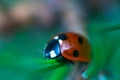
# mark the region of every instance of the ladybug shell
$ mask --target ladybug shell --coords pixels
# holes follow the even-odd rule
[[[86,39],[82,36],[75,33],[66,33],[64,34],[66,37],[66,39],[62,40],[60,43],[60,47],[61,55],[67,59],[72,61],[85,62],[90,62],[90,52],[91,52],[89,43],[88,43],[87,39]]]

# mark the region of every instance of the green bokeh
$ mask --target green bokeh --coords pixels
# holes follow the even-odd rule
[[[64,80],[69,72],[70,72],[70,66],[66,65],[67,64],[60,63],[55,60],[48,60],[44,58],[43,53],[44,47],[47,42],[50,38],[50,37],[59,32],[59,30],[53,29],[55,30],[38,31],[40,30],[37,31],[31,28],[28,29],[20,30],[17,32],[11,37],[7,39],[2,37],[0,39],[0,80]],[[119,70],[120,64],[119,62],[120,58],[120,20],[118,12],[116,12],[114,17],[113,15],[112,18],[108,20],[108,18],[104,18],[99,15],[100,16],[96,18],[89,21],[88,26],[88,32],[90,43],[92,47],[92,62],[87,71],[86,72],[87,75],[91,77],[92,80],[98,80],[97,78],[98,72],[99,72],[104,69],[104,70],[108,72],[110,74],[105,74],[105,78],[108,80],[120,80],[119,73],[120,75],[120,68]],[[7,4],[10,5],[14,4],[12,3],[14,2],[5,0],[7,2],[11,2]],[[101,19],[96,19],[99,18]]]
[[[20,30],[14,35],[13,36],[6,39],[2,37],[1,36],[0,55],[0,80],[50,80],[62,80],[57,78],[59,78],[62,76],[61,78],[64,78],[65,74],[66,74],[68,69],[67,68],[68,66],[62,63],[60,63],[55,60],[49,60],[45,59],[43,54],[44,48],[45,45],[50,37],[55,34],[57,30],[52,30],[52,32],[48,30],[46,31],[40,31],[39,33],[39,30],[30,29],[26,28],[28,29]],[[57,76],[56,74],[55,72],[57,72]],[[45,77],[46,76],[48,77]],[[54,76],[56,77],[53,77]]]

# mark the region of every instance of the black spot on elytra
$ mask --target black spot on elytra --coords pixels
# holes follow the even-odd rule
[[[78,39],[78,40],[80,44],[83,44],[83,40],[80,36]]]
[[[60,34],[62,35],[59,35],[59,39],[64,40],[68,39],[66,38],[68,37],[64,34]]]
[[[73,51],[73,56],[76,57],[80,56],[79,55],[79,52],[76,50]]]

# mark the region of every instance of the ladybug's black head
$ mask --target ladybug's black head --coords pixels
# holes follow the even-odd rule
[[[50,58],[50,59],[59,57],[61,54],[60,50],[60,46],[58,40],[52,39],[54,40],[49,41],[45,48],[45,50],[44,54],[46,58]]]
[[[54,39],[50,41],[49,41],[47,45],[46,44],[45,48],[44,52],[45,50],[44,54],[46,58],[53,59],[55,58],[57,61],[63,62],[67,61],[66,62],[74,64],[73,63],[73,62],[69,60],[68,60],[62,56],[61,55],[60,48],[59,39]]]
[[[62,56],[61,55],[60,45],[62,41],[62,40],[66,40],[67,38],[68,37],[64,34],[60,34],[60,35],[54,37],[54,39],[50,40],[46,46],[45,47],[45,51],[44,49],[45,52],[44,53],[46,58],[50,58],[50,59],[54,58],[58,58]]]

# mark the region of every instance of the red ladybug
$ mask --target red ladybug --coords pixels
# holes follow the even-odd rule
[[[45,53],[44,51],[45,57],[46,57],[51,59],[56,58],[56,59],[62,56],[64,58],[71,61],[84,62],[90,62],[90,55],[91,49],[90,51],[90,46],[86,38],[78,34],[70,32],[66,33],[65,33],[54,36],[48,43],[45,48]]]

